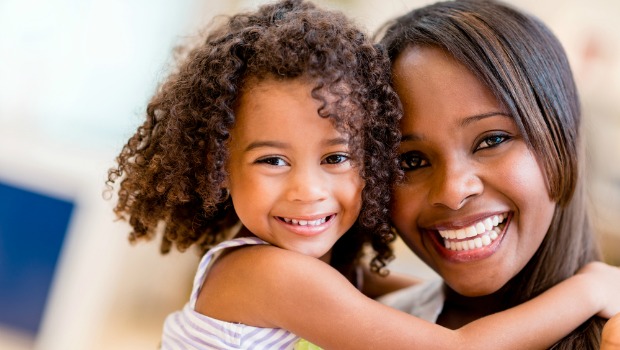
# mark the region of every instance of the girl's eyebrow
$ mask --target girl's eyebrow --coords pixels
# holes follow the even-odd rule
[[[495,116],[500,116],[508,118],[513,118],[508,114],[504,112],[494,111],[486,113],[479,114],[467,117],[459,121],[458,126],[462,128],[467,126],[472,123],[483,119]],[[411,133],[409,134],[403,134],[401,138],[401,142],[412,141],[419,141],[424,140],[424,137],[415,133]]]
[[[257,148],[265,147],[272,148],[278,148],[285,149],[290,147],[288,143],[276,141],[271,141],[256,141],[249,144],[244,150],[244,152],[247,152]],[[323,142],[327,146],[340,145],[344,145],[348,144],[348,139],[343,137],[338,137],[336,138],[329,139]]]
[[[348,138],[342,137],[336,137],[338,138],[333,138],[328,140],[325,142],[324,142],[326,146],[341,145],[347,145],[349,142]]]
[[[265,147],[274,148],[287,148],[288,144],[283,142],[273,141],[257,141],[250,143],[244,150],[244,152],[247,152],[257,148]]]

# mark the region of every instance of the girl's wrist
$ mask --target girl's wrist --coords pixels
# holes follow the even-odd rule
[[[602,273],[600,266],[598,265],[603,263],[592,262],[580,269],[576,275],[572,277],[579,285],[579,290],[583,291],[580,299],[589,303],[594,313],[593,315],[602,311],[605,307],[605,277]]]

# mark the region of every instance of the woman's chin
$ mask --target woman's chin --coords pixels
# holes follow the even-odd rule
[[[496,293],[502,288],[505,283],[492,283],[490,282],[482,285],[478,283],[464,283],[460,282],[454,283],[446,280],[446,284],[455,292],[462,296],[467,297],[480,297],[489,296]]]

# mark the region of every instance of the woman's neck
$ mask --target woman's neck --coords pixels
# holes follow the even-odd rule
[[[444,285],[444,289],[446,297],[443,309],[437,320],[437,324],[452,329],[457,329],[471,322],[496,312],[502,311],[508,308],[506,292],[503,288],[492,294],[483,296],[473,297],[467,297],[458,293],[446,285]]]

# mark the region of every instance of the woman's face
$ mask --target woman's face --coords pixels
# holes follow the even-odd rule
[[[403,182],[395,186],[392,213],[393,222],[403,240],[419,257],[440,274],[448,285],[462,295],[475,296],[488,295],[498,290],[520,271],[532,257],[540,245],[551,223],[555,204],[549,197],[542,170],[512,118],[489,90],[466,68],[441,49],[429,47],[414,47],[406,50],[396,60],[393,67],[395,88],[403,103],[404,115],[401,126],[403,138],[400,148],[401,166],[406,174]]]

